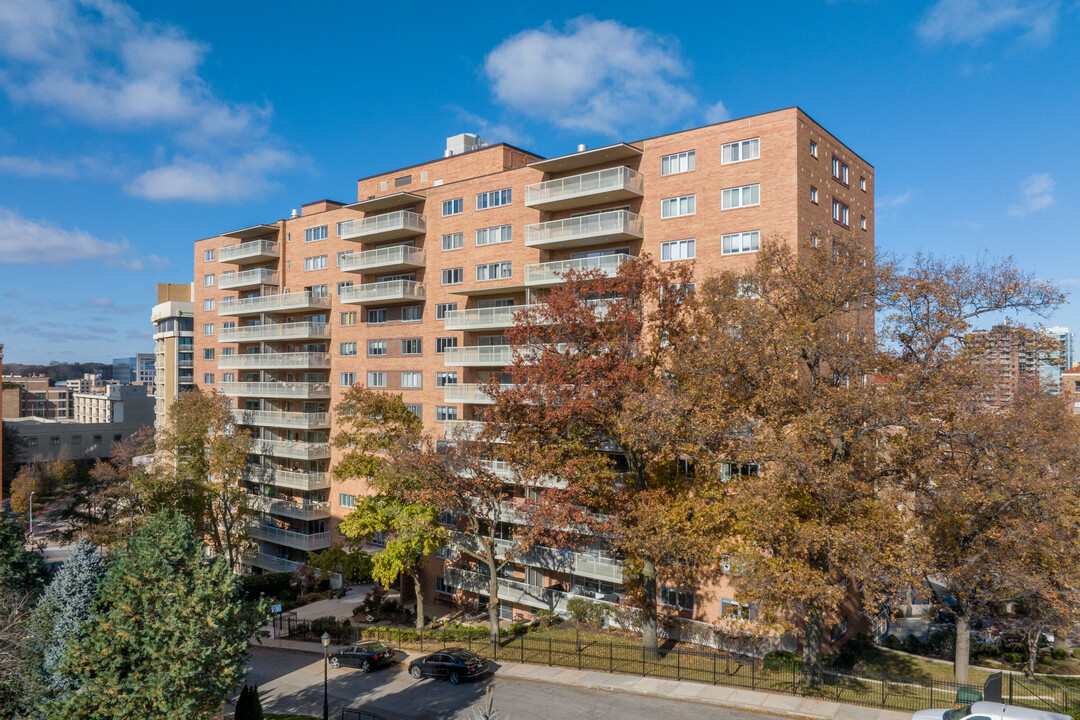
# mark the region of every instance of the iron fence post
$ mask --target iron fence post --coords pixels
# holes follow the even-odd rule
[[[1011,672],[1009,675],[1009,705],[1013,704],[1013,675]]]
[[[643,644],[642,647],[642,672],[643,678],[646,674],[645,665],[645,648]]]
[[[677,680],[681,682],[681,650],[676,649],[677,662]]]
[[[883,677],[881,680],[881,704],[884,709],[886,700],[886,682]]]
[[[714,654],[712,663],[713,669],[713,685],[717,685],[717,658]]]
[[[751,657],[751,689],[756,689],[756,677],[755,679],[756,671],[756,662]]]
[[[552,648],[552,639],[549,635],[548,642],[548,665],[551,666],[553,665]]]
[[[609,641],[609,674],[613,673],[613,643]]]
[[[520,653],[520,661],[524,664],[524,657],[525,653],[524,653],[526,637],[524,634],[521,638]]]

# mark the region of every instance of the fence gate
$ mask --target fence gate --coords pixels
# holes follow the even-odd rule
[[[273,638],[277,639],[289,636],[292,628],[296,622],[296,611],[285,611],[287,612],[278,613],[273,616]]]
[[[1003,679],[1003,673],[999,672],[990,676],[984,684],[983,695],[983,699],[990,702],[1003,703],[1002,687]]]

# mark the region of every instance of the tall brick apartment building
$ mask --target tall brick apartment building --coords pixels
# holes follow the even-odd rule
[[[476,386],[512,361],[502,330],[512,323],[514,309],[534,301],[570,267],[597,267],[613,274],[622,260],[647,253],[664,262],[694,261],[698,277],[751,263],[763,237],[804,238],[815,227],[841,225],[874,241],[874,168],[796,107],[667,135],[546,158],[506,144],[484,145],[468,134],[450,139],[444,157],[358,180],[357,202],[316,201],[288,218],[228,232],[194,243],[195,384],[235,399],[236,418],[257,436],[253,490],[265,515],[253,533],[262,545],[251,566],[272,571],[291,570],[308,552],[329,546],[337,523],[366,489],[362,480],[332,482],[328,471],[337,458],[327,442],[334,432],[332,409],[347,387],[357,383],[399,392],[432,432],[443,434],[456,424],[478,422],[489,399]],[[592,553],[559,553],[566,572],[552,570],[547,561],[517,568],[502,597],[508,613],[563,606],[571,593],[605,598],[618,593],[622,579],[620,564],[597,549]],[[741,612],[724,584],[701,595],[664,588],[661,601],[701,620]],[[430,580],[437,593],[482,586],[467,568],[444,571],[436,558]]]

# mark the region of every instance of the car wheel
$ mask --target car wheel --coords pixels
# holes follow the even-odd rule
[[[369,661],[365,660],[362,664],[361,668],[364,673],[369,673],[372,669],[371,663]]]
[[[338,657],[334,657],[329,660],[330,666],[336,669],[340,668],[340,661]]]
[[[412,677],[418,680],[421,679],[422,675],[420,668],[417,666],[413,666],[409,671]]]
[[[451,684],[456,685],[460,683],[460,674],[456,671],[452,671],[449,675],[449,680]]]

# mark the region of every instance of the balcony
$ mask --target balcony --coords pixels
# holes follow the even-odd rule
[[[219,342],[250,342],[275,341],[301,339],[330,339],[330,326],[325,323],[303,322],[293,323],[268,323],[259,325],[221,329],[218,339]]]
[[[223,299],[218,306],[218,316],[236,316],[293,311],[318,310],[329,310],[331,306],[331,301],[329,297],[315,296],[308,292],[294,292],[288,293],[253,297],[236,300],[232,298]]]
[[[362,284],[362,285],[343,288],[340,293],[339,298],[342,303],[358,304],[363,305],[401,302],[422,301],[426,298],[424,284],[420,282],[405,280],[388,281]]]
[[[319,550],[330,546],[330,532],[307,534],[260,524],[253,524],[250,529],[250,536],[254,539],[268,541],[281,545],[307,551]]]
[[[551,287],[565,282],[565,276],[567,272],[572,270],[577,272],[590,271],[600,271],[604,277],[612,277],[617,274],[619,266],[624,262],[633,258],[629,255],[621,253],[607,255],[525,265],[525,286],[532,288],[540,288]]]
[[[597,597],[591,593],[573,593],[551,587],[534,586],[521,581],[504,578],[498,578],[499,601],[515,603],[566,614],[567,601],[574,597],[584,597],[597,602],[612,602],[609,596]],[[453,567],[445,567],[444,581],[449,585],[466,591],[488,595],[488,577],[480,573]]]
[[[479,421],[461,420],[448,420],[444,422],[444,439],[451,440],[457,439],[459,435],[471,440],[477,438],[483,430],[487,423]]]
[[[330,413],[284,412],[252,410],[232,410],[233,421],[238,424],[297,429],[322,429],[330,427]]]
[[[277,241],[267,240],[255,240],[221,248],[218,252],[218,261],[222,263],[242,264],[249,264],[273,260],[279,258],[279,247]]]
[[[595,553],[581,552],[536,545],[514,556],[513,562],[528,566],[541,568],[555,572],[568,573],[619,584],[623,582],[623,563],[615,558]],[[454,531],[454,540],[460,545],[479,545],[475,537]],[[501,558],[514,544],[512,540],[496,540],[496,555]]]
[[[425,251],[411,246],[394,246],[380,248],[351,254],[342,259],[340,267],[341,271],[371,274],[376,274],[421,268],[425,266]]]
[[[328,443],[270,440],[255,440],[252,447],[252,452],[256,454],[295,459],[311,460],[330,459],[330,447]],[[275,481],[275,485],[282,483]]]
[[[522,310],[533,306],[519,306],[478,308],[450,311],[445,314],[444,321],[446,330],[457,330],[472,331],[502,329],[513,326],[515,313]]]
[[[302,563],[298,561],[293,561],[265,553],[259,552],[245,556],[243,559],[244,564],[272,572],[291,572],[298,568]]]
[[[444,366],[449,367],[500,367],[512,364],[515,348],[509,345],[496,345],[494,346],[470,346],[451,348],[446,348],[444,356]]]
[[[331,393],[329,384],[320,382],[235,382],[233,383],[219,383],[218,388],[221,393],[230,396],[255,397],[299,399],[329,399]]]
[[[444,402],[449,403],[476,404],[493,404],[493,398],[482,390],[486,385],[478,384],[455,384],[444,386]],[[500,386],[504,389],[511,389],[516,386],[507,384]]]
[[[331,487],[331,476],[325,472],[300,472],[253,465],[249,465],[250,479],[255,482],[303,491],[309,491],[327,489]]]
[[[525,246],[543,249],[554,249],[587,246],[619,241],[640,240],[643,236],[643,221],[640,216],[625,210],[610,211],[529,225],[525,229]]]
[[[557,179],[526,186],[525,205],[542,210],[549,211],[569,209],[641,197],[643,193],[643,175],[627,167],[620,166]]]
[[[308,352],[291,353],[285,352],[279,353],[256,353],[223,355],[218,358],[218,369],[258,369],[262,368],[277,369],[294,369],[329,368],[331,362],[330,353]]]
[[[305,502],[299,503],[291,500],[261,496],[253,496],[251,500],[251,507],[258,511],[305,520],[326,519],[331,515],[329,502]]]
[[[221,274],[218,279],[218,285],[220,289],[252,289],[264,285],[279,285],[279,276],[276,271],[265,268],[258,268],[239,272],[228,271]]]
[[[425,217],[414,212],[401,210],[377,215],[361,219],[342,222],[338,225],[339,238],[345,240],[357,240],[363,242],[376,242],[420,235],[426,232]]]

